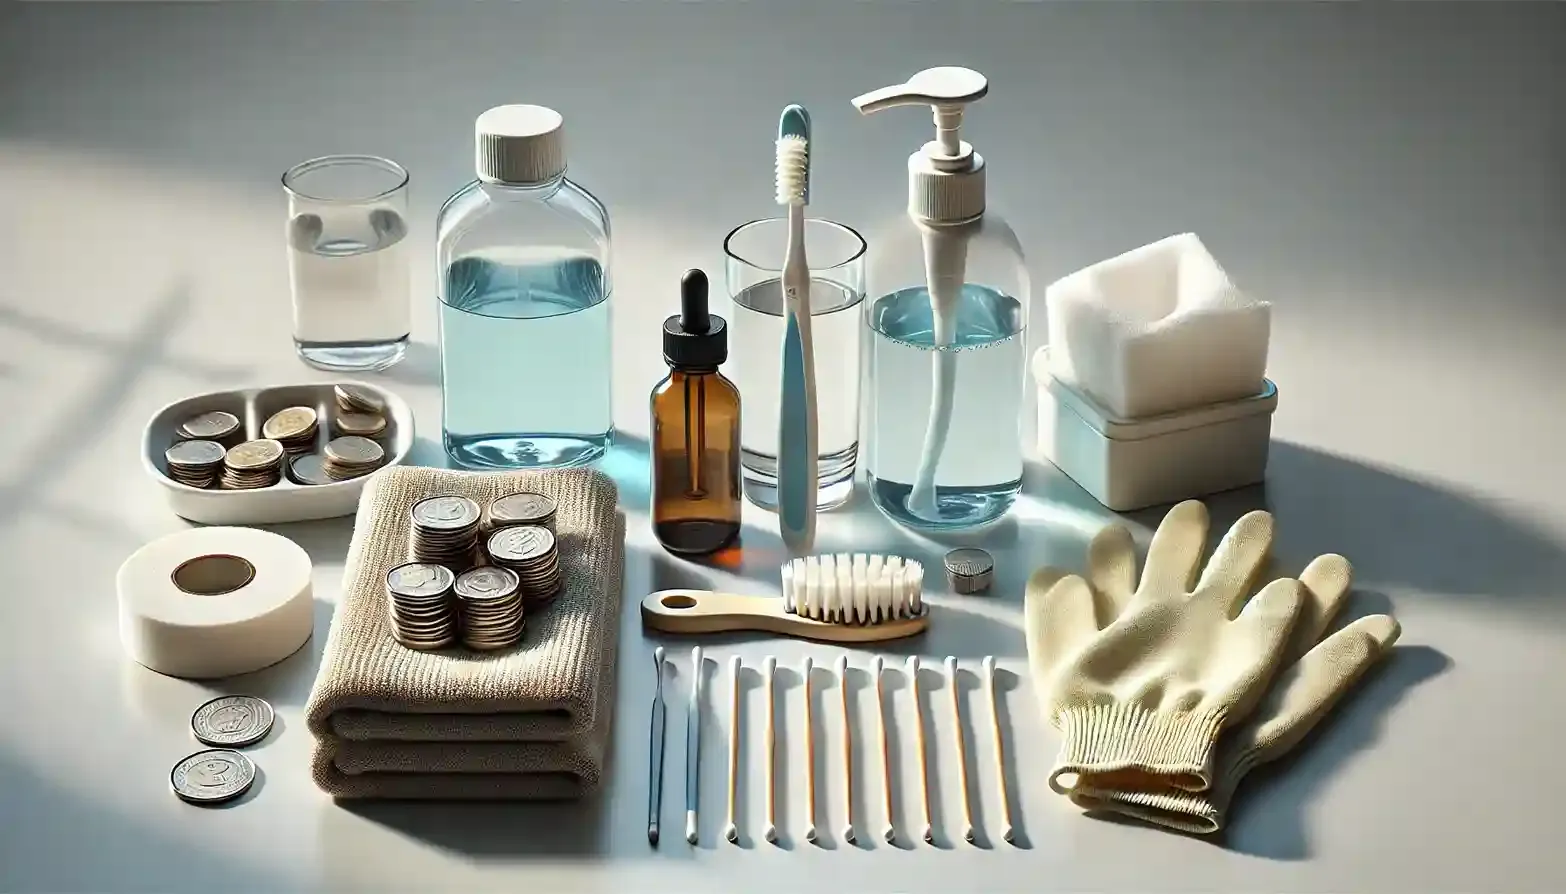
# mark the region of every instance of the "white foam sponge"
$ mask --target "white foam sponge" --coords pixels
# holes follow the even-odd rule
[[[1046,291],[1050,337],[1050,372],[1057,380],[1088,395],[1117,417],[1134,419],[1190,409],[1249,396],[1263,390],[1270,333],[1270,305],[1241,293],[1196,235],[1188,233],[1170,237],[1082,269],[1052,284]]]

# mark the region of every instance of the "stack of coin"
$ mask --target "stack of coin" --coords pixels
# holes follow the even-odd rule
[[[311,453],[295,456],[289,461],[289,478],[295,483],[308,486],[316,486],[334,483],[334,479],[329,476],[325,466],[326,460],[322,454]]]
[[[519,492],[497,498],[488,504],[486,515],[487,530],[491,531],[510,526],[530,526],[543,527],[554,533],[557,508],[555,502],[548,496],[532,492]]]
[[[243,425],[236,415],[223,411],[211,411],[188,418],[176,428],[176,437],[185,440],[201,440],[214,441],[227,448],[235,446],[244,439]]]
[[[378,468],[385,461],[384,449],[376,442],[364,437],[348,436],[334,439],[325,446],[323,467],[326,475],[335,481],[342,481],[366,475]]]
[[[509,569],[501,567],[479,567],[467,571],[458,576],[454,585],[463,642],[468,648],[484,651],[506,648],[516,644],[521,638],[525,627],[519,576]]]
[[[375,415],[382,415],[386,408],[384,401],[373,392],[363,387],[350,384],[342,384],[334,387],[334,397],[339,408],[345,413],[359,413]]]
[[[414,561],[444,565],[464,571],[472,565],[478,540],[481,512],[477,503],[465,497],[453,495],[444,495],[425,499],[415,503],[411,510],[411,556]]]
[[[224,465],[220,481],[222,489],[235,490],[245,490],[269,487],[280,481],[286,452],[282,444],[273,439],[259,439],[245,442],[228,451],[223,461]]]
[[[186,440],[172,445],[165,453],[168,475],[173,480],[192,487],[209,488],[217,483],[223,468],[226,451],[222,444],[208,440]]]
[[[368,438],[377,438],[384,434],[387,428],[387,422],[384,416],[377,414],[350,412],[340,412],[333,417],[333,428],[336,436],[356,436]]]
[[[558,595],[562,581],[555,536],[546,528],[531,526],[513,526],[500,529],[489,536],[486,546],[488,555],[495,565],[515,571],[519,579],[519,588],[524,606],[531,610],[547,605]]]
[[[454,643],[458,634],[458,620],[452,590],[456,575],[441,565],[415,562],[397,566],[389,571],[386,578],[389,617],[394,639],[409,649],[428,650],[443,648]]]
[[[297,454],[309,452],[314,446],[318,429],[318,417],[315,410],[309,407],[297,406],[279,411],[267,419],[262,427],[262,436],[280,442],[289,454]]]

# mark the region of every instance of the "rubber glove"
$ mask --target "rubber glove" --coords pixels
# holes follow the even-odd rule
[[[1289,753],[1330,712],[1339,699],[1388,653],[1400,634],[1399,624],[1389,615],[1364,616],[1322,640],[1350,587],[1351,567],[1342,556],[1328,554],[1315,559],[1300,576],[1306,600],[1288,651],[1289,664],[1278,676],[1248,720],[1225,733],[1218,748],[1216,780],[1207,792],[1188,792],[1164,784],[1163,779],[1132,773],[1083,776],[1071,793],[1073,801],[1086,808],[1108,810],[1186,832],[1209,834],[1221,830],[1234,792],[1249,770]]]
[[[1215,748],[1223,729],[1244,719],[1262,697],[1282,657],[1302,601],[1300,582],[1290,579],[1276,580],[1247,602],[1246,596],[1270,551],[1274,521],[1267,512],[1251,512],[1236,521],[1198,578],[1210,522],[1204,505],[1189,500],[1173,507],[1155,532],[1140,582],[1135,581],[1135,551],[1129,531],[1115,524],[1097,534],[1088,548],[1092,582],[1048,567],[1035,572],[1027,585],[1025,615],[1030,668],[1046,715],[1063,734],[1062,748],[1049,780],[1052,790],[1067,794],[1079,775],[1133,771],[1165,777],[1171,787],[1200,792],[1213,784]]]

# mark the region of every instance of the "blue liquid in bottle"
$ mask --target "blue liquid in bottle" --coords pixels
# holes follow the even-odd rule
[[[923,287],[906,288],[878,298],[868,309],[871,406],[866,464],[872,500],[881,511],[905,527],[935,531],[968,528],[993,522],[1007,514],[1021,489],[1023,467],[1019,426],[1026,344],[1025,310],[1018,300],[989,287],[966,283],[958,307],[956,335],[951,345],[936,347],[929,292]],[[956,356],[951,427],[935,471],[937,517],[923,517],[909,509],[908,499],[918,473],[933,394],[932,358],[936,351],[951,351]]]
[[[454,462],[465,467],[502,469],[575,466],[595,461],[607,450],[613,435],[609,298],[604,273],[597,259],[563,252],[553,258],[535,248],[522,260],[468,255],[447,267],[440,311],[444,405],[444,447]]]

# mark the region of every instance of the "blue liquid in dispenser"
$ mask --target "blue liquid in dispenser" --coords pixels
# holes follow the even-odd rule
[[[1021,302],[992,288],[966,283],[958,308],[957,333],[951,345],[936,348],[928,289],[921,287],[903,289],[877,299],[868,309],[870,415],[866,466],[872,499],[878,508],[898,523],[914,529],[939,530],[968,528],[1004,517],[1020,493],[1023,468],[1019,425],[1026,359],[1025,316]],[[932,354],[938,350],[956,353],[952,423],[936,472],[938,518],[924,518],[911,513],[906,502],[917,477],[933,393]]]
[[[593,462],[605,453],[613,437],[609,293],[603,268],[593,257],[532,249],[521,259],[471,255],[457,259],[446,269],[440,304],[444,406],[444,445],[449,456],[462,467],[502,469],[573,466]]]

